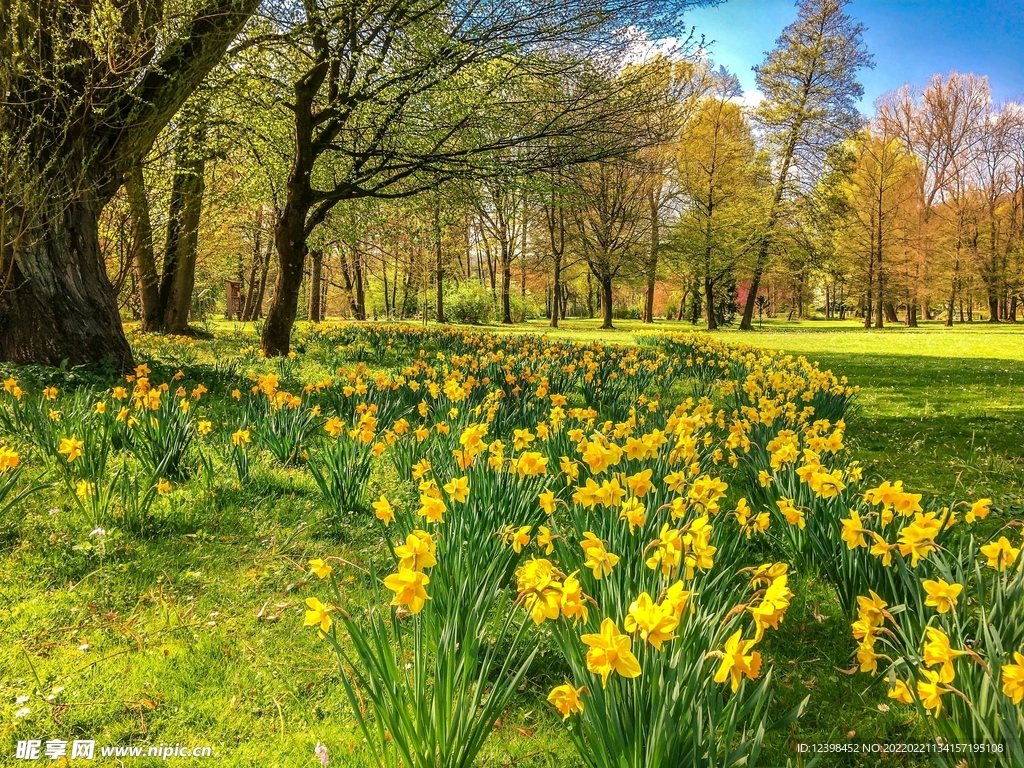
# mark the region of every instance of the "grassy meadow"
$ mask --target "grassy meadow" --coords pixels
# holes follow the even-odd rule
[[[100,744],[213,745],[216,765],[313,766],[315,745],[327,745],[333,766],[371,765],[346,696],[334,651],[303,624],[304,601],[319,587],[307,564],[317,557],[364,565],[379,555],[383,539],[358,515],[324,524],[318,488],[303,467],[276,462],[255,451],[246,482],[236,481],[229,461],[185,476],[158,498],[141,526],[88,524],[64,486],[47,486],[0,516],[0,765],[16,765],[15,744],[24,739],[94,739]],[[1008,325],[863,331],[851,323],[767,323],[753,335],[724,330],[715,339],[802,355],[860,388],[847,421],[846,445],[864,467],[866,480],[898,479],[937,504],[992,497],[991,526],[1022,517],[1024,464],[1024,329]],[[780,714],[810,697],[799,721],[766,737],[761,765],[803,764],[794,744],[850,741],[915,742],[929,737],[917,711],[888,699],[882,678],[858,674],[848,620],[823,575],[808,567],[794,569],[789,583],[795,595],[780,630],[766,635],[760,651],[775,670],[775,712]],[[359,350],[334,358],[300,342],[295,359],[274,364],[254,356],[255,329],[219,321],[198,339],[166,341],[132,334],[137,362],[150,365],[152,381],[179,381],[188,390],[203,382],[202,414],[226,435],[238,427],[232,390],[248,383],[248,371],[277,371],[282,381],[314,381],[361,363],[369,373],[400,370],[407,362],[399,350]],[[580,765],[558,715],[544,698],[566,675],[551,633],[540,632],[534,666],[495,725],[477,764],[496,767],[557,768]],[[27,393],[52,385],[64,396],[109,390],[119,379],[103,372],[5,368],[2,378],[15,377]],[[548,335],[551,340],[633,345],[648,329],[624,320],[615,331],[601,331],[592,321],[569,321],[553,333],[537,322],[511,329]],[[27,434],[3,438],[22,453],[25,481],[50,482]],[[337,583],[351,606],[371,601],[354,569],[336,568]],[[375,462],[366,485],[373,498],[397,484],[397,476]],[[828,756],[823,765],[878,765],[879,757]],[[159,759],[108,758],[106,765],[158,765]],[[657,323],[654,331],[689,332],[689,324]],[[903,756],[891,764],[924,765],[927,761]]]

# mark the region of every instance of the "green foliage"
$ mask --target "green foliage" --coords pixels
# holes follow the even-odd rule
[[[494,320],[495,306],[494,298],[490,293],[488,289],[474,281],[467,281],[458,284],[456,288],[445,295],[445,311],[448,318],[455,323],[477,325],[488,324]]]
[[[348,435],[347,429],[311,453],[308,467],[326,506],[326,519],[335,530],[341,529],[348,515],[366,511],[365,488],[371,469],[371,455],[366,446],[357,439]]]

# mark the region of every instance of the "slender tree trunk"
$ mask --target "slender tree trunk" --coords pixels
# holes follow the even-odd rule
[[[442,229],[440,217],[440,206],[439,201],[434,207],[434,247],[436,291],[436,319],[439,324],[446,324],[444,309],[444,294],[443,290],[444,278],[444,271],[442,241]]]
[[[488,270],[488,274],[491,294],[493,299],[497,300],[496,275],[496,269],[492,252],[489,244],[485,238],[484,244]]]
[[[658,263],[660,247],[660,207],[658,199],[653,190],[650,190],[648,199],[650,213],[651,235],[649,257],[647,267],[647,279],[645,301],[642,322],[649,324],[654,323],[653,314]]]
[[[365,281],[363,265],[362,253],[357,244],[353,252],[353,269],[355,300],[355,314],[357,320],[364,321],[367,319],[365,288]]]
[[[553,328],[558,328],[559,316],[561,309],[561,256],[556,254],[553,260],[553,286],[551,304],[550,322],[549,325]]]
[[[351,319],[358,319],[358,309],[355,294],[355,288],[352,273],[352,267],[344,250],[342,249],[339,261],[343,283],[343,288],[345,292],[348,303],[348,317]]]
[[[255,306],[259,296],[259,272],[263,259],[262,247],[263,219],[263,210],[261,206],[257,211],[255,229],[253,233],[253,258],[249,276],[248,289],[241,315],[241,321],[247,322],[253,319]]]
[[[321,283],[323,259],[323,251],[319,249],[315,249],[310,252],[311,261],[310,276],[310,284],[308,318],[310,322],[319,322],[323,319],[321,313]]]
[[[268,243],[262,258],[260,282],[257,297],[254,303],[252,313],[249,319],[258,319],[263,317],[263,308],[272,254],[272,243]]]
[[[160,292],[163,308],[163,328],[167,333],[178,334],[187,333],[195,279],[195,271],[198,246],[198,233],[204,195],[208,103],[204,100],[182,110],[184,127],[180,129],[176,151],[176,169],[172,187],[164,261],[164,269]]]
[[[873,318],[873,296],[875,267],[874,252],[874,244],[872,241],[870,252],[869,261],[868,278],[864,318],[864,328],[868,329],[872,328]]]
[[[705,276],[704,281],[704,289],[708,330],[718,330],[718,324],[714,309],[714,283],[710,276]]]
[[[956,283],[956,278],[954,278],[951,285],[951,289],[948,307],[949,307],[945,324],[946,327],[953,327],[954,321],[954,313],[956,309],[957,288]],[[960,307],[960,319],[961,323],[964,322],[964,317],[962,300],[961,298]]]
[[[613,329],[612,318],[613,303],[612,296],[612,279],[611,275],[603,275],[600,280],[602,311],[602,329]]]
[[[411,271],[406,271],[406,278],[403,282],[403,300],[400,306],[401,307],[399,319],[405,319],[406,315],[406,309],[408,302],[409,294],[409,290],[411,286]],[[397,292],[397,285],[395,289]]]
[[[501,268],[502,272],[501,289],[501,300],[502,320],[503,324],[512,324],[513,320],[511,312],[510,296],[511,274],[511,248],[504,230],[501,234]]]
[[[132,256],[135,267],[141,307],[142,327],[143,331],[155,331],[160,328],[163,314],[160,299],[159,278],[157,273],[149,203],[141,164],[135,164],[125,176],[125,187],[132,223]]]
[[[763,275],[764,266],[767,262],[770,243],[767,235],[762,240],[759,246],[757,260],[752,276],[740,325],[740,330],[753,330],[752,323],[753,313],[756,303],[756,299],[760,286],[760,282]]]

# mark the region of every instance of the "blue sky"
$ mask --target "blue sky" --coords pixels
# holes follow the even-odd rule
[[[875,70],[862,71],[860,79],[866,90],[861,110],[870,113],[876,97],[907,82],[923,87],[932,74],[954,70],[988,75],[995,102],[1024,99],[1024,0],[854,0],[846,10],[866,26],[865,40],[875,59]],[[710,52],[714,61],[732,70],[748,93],[756,88],[752,66],[760,63],[784,27],[796,18],[795,0],[728,0],[720,6],[689,11],[685,20],[713,43]]]

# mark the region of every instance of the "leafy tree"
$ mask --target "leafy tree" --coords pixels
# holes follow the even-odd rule
[[[738,80],[721,71],[714,76],[715,83],[710,94],[702,100],[679,148],[678,159],[680,185],[683,203],[682,215],[676,229],[676,248],[682,251],[686,265],[701,280],[708,327],[712,330],[717,329],[720,319],[714,310],[719,304],[716,288],[723,280],[735,284],[735,273],[741,261],[750,251],[763,224],[761,213],[764,209],[765,165],[756,148],[752,132],[739,106],[732,100],[740,94]]]
[[[99,221],[102,208],[115,195],[127,172],[143,160],[160,131],[211,70],[254,11],[259,0],[210,0],[192,5],[142,0],[121,6],[109,1],[81,5],[55,0],[24,3],[0,1],[0,92],[5,94],[0,113],[0,167],[13,168],[23,181],[20,189],[0,187],[0,231],[5,233],[2,258],[10,276],[0,299],[0,359],[24,363],[94,362],[109,357],[122,369],[132,364],[131,352],[124,335],[113,288],[107,276],[99,242]]]
[[[773,154],[774,177],[766,221],[757,252],[740,328],[750,331],[757,293],[772,247],[776,227],[784,216],[785,204],[799,187],[809,188],[822,168],[825,154],[829,147],[846,139],[859,128],[862,121],[856,105],[864,90],[856,78],[859,68],[874,66],[863,42],[863,27],[844,12],[850,0],[799,0],[797,20],[785,29],[763,64],[755,68],[758,86],[765,98],[757,108],[756,116]]]
[[[650,220],[647,216],[647,191],[650,180],[645,166],[635,157],[604,160],[578,167],[574,172],[580,203],[573,211],[576,232],[583,255],[599,289],[603,329],[612,329],[613,283],[616,279],[634,277],[642,273],[642,248],[649,235]]]
[[[290,76],[288,108],[293,114],[294,150],[275,238],[280,265],[261,345],[268,355],[287,353],[310,235],[339,201],[364,197],[392,198],[419,194],[446,179],[473,176],[495,151],[533,144],[540,139],[577,130],[593,101],[606,99],[605,91],[586,88],[593,64],[614,52],[616,58],[633,39],[629,31],[641,28],[655,36],[673,29],[686,2],[661,3],[650,0],[549,0],[525,4],[467,5],[441,0],[368,0],[354,4],[337,0],[304,0],[297,18],[289,5],[273,21],[275,38],[288,52],[279,69]],[[544,106],[544,81],[576,78],[582,85],[573,99]]]
[[[849,147],[853,160],[849,174],[842,185],[847,204],[848,215],[844,219],[844,234],[842,239],[849,253],[859,254],[865,295],[865,328],[871,328],[874,309],[874,324],[880,328],[884,326],[884,310],[891,273],[895,272],[907,249],[909,232],[908,227],[917,199],[916,194],[918,169],[915,159],[907,153],[897,137],[886,133],[883,124],[874,131],[866,129],[850,140]]]

